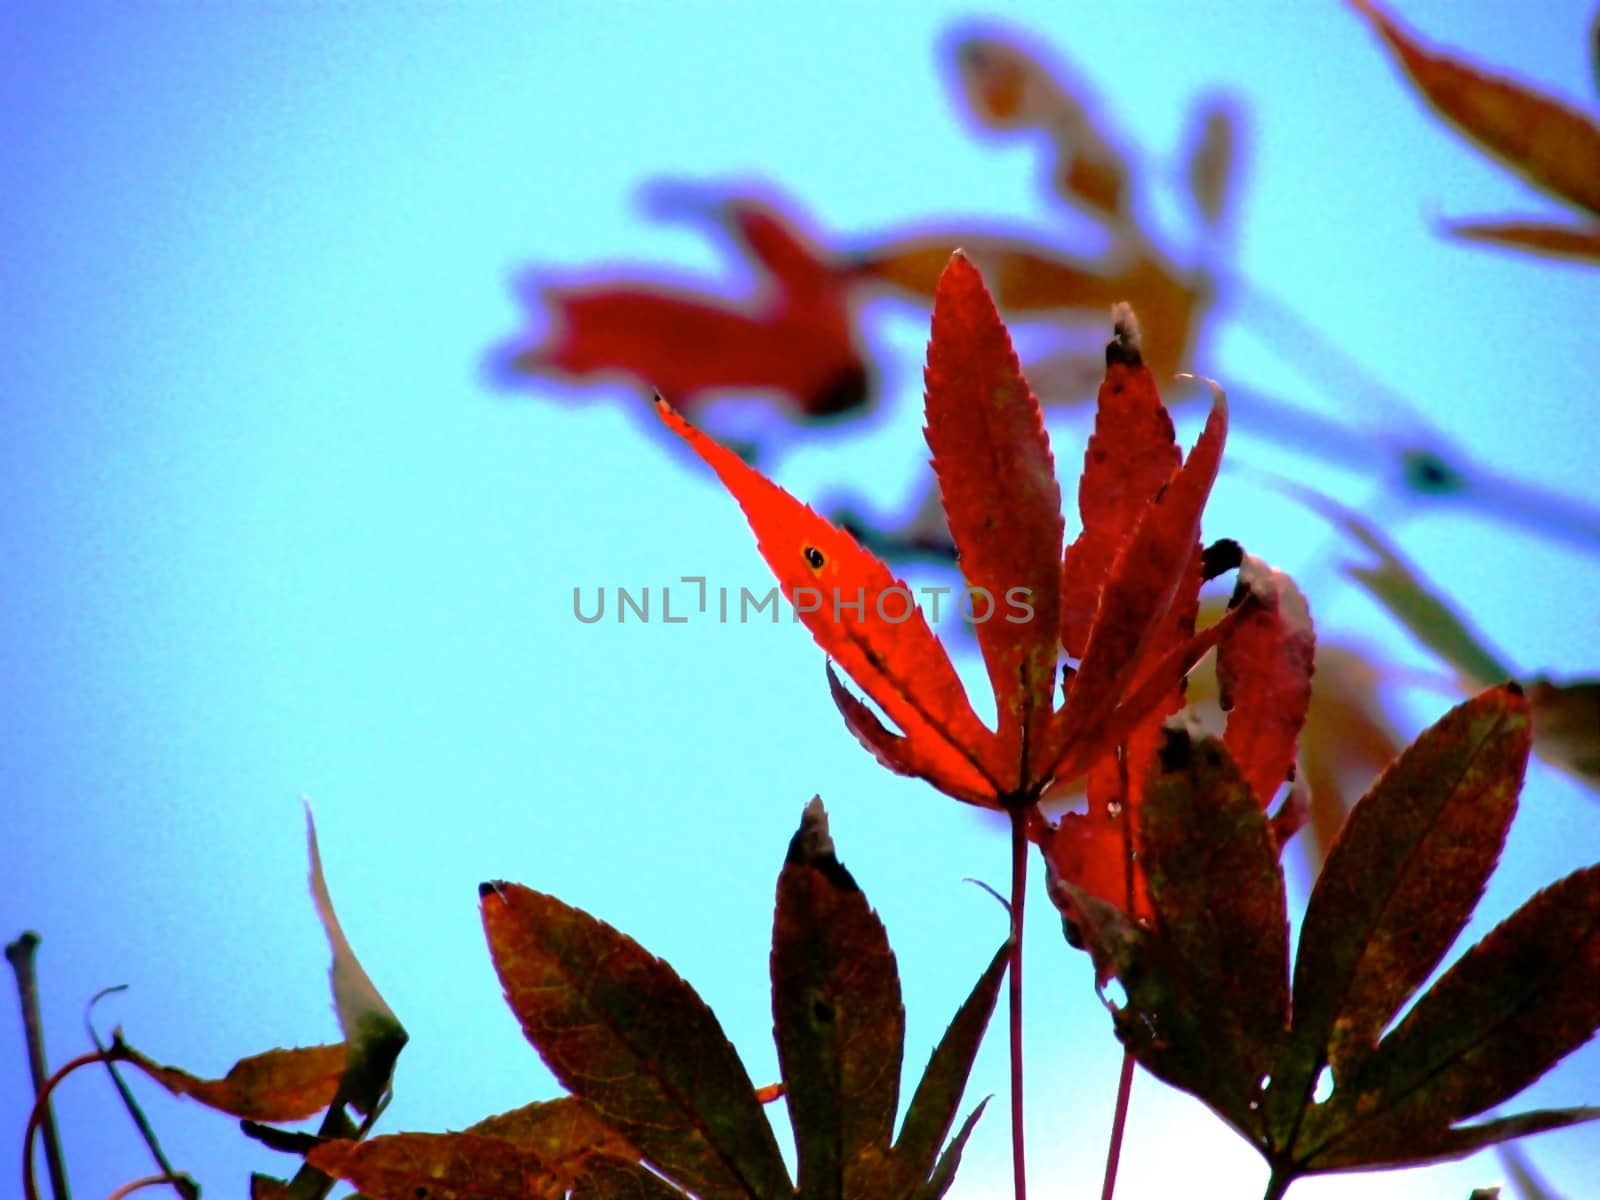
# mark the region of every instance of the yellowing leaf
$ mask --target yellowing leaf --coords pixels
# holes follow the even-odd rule
[[[1421,44],[1371,0],[1351,0],[1352,5],[1373,25],[1425,99],[1451,125],[1535,187],[1600,216],[1600,127],[1590,118],[1545,95],[1516,82],[1484,72]]]

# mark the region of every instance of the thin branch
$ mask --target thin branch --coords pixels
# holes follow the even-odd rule
[[[1130,915],[1136,912],[1137,883],[1134,862],[1134,835],[1127,748],[1124,744],[1117,751],[1118,782],[1116,803],[1124,850],[1124,908]],[[1102,1200],[1112,1200],[1119,1168],[1134,1071],[1134,1057],[1126,1047],[1123,1054],[1101,1194]]]
[[[115,1044],[110,1050],[90,1052],[72,1059],[61,1067],[43,1083],[29,1117],[24,1136],[22,1160],[22,1169],[25,1200],[38,1200],[38,1190],[32,1167],[34,1140],[44,1123],[54,1089],[68,1076],[84,1066],[103,1061],[119,1052]]]
[[[159,1186],[170,1182],[176,1184],[178,1181],[176,1177],[164,1175],[152,1175],[131,1181],[117,1188],[107,1196],[107,1200],[122,1200],[129,1195],[144,1188]]]
[[[1010,1077],[1014,1190],[1015,1200],[1026,1200],[1026,1184],[1023,1084],[1022,1022],[1022,965],[1023,923],[1028,850],[1026,831],[1027,806],[1013,805],[1009,811],[1012,835],[1011,896],[1012,933],[1008,979],[1010,1038]]]
[[[1123,1055],[1117,1094],[1113,1114],[1113,1124],[1109,1143],[1101,1196],[1101,1200],[1113,1200],[1124,1136],[1134,1074],[1135,1060],[1131,1051],[1125,1048]]]
[[[127,1084],[115,1067],[113,1058],[107,1056],[104,1061],[114,1085],[130,1116],[150,1151],[160,1174],[152,1177],[164,1181],[170,1181],[182,1200],[198,1200],[200,1190],[191,1177],[175,1170],[165,1154],[153,1129]],[[92,1042],[103,1054],[110,1050],[101,1040],[92,1022],[92,1013],[95,1006],[104,996],[125,990],[126,984],[104,989],[91,998],[85,1014],[85,1026]],[[121,1046],[120,1037],[114,1033],[112,1047]]]
[[[48,1072],[35,964],[36,951],[41,939],[39,933],[29,930],[7,945],[5,954],[15,973],[22,1014],[30,1073],[37,1102],[46,1089]],[[47,1166],[54,1200],[70,1200],[64,1158],[52,1109],[46,1095],[43,1102],[42,1128]],[[24,1172],[31,1176],[29,1164],[25,1159]]]

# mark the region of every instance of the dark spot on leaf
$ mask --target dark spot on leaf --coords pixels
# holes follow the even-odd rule
[[[1086,948],[1082,933],[1077,924],[1068,917],[1062,916],[1063,933],[1066,941],[1073,949],[1082,950]]]
[[[1208,582],[1228,571],[1238,569],[1243,563],[1243,550],[1239,543],[1232,539],[1220,539],[1204,549],[1202,560],[1203,579]]]
[[[835,1009],[830,1002],[822,998],[815,998],[812,1003],[812,1015],[815,1022],[820,1025],[831,1025],[835,1019]]]
[[[485,898],[491,894],[498,894],[502,891],[503,885],[503,881],[490,881],[481,883],[478,888],[478,893],[480,898]]]
[[[1407,451],[1403,456],[1403,472],[1407,485],[1417,491],[1431,495],[1445,495],[1460,492],[1464,487],[1464,481],[1457,471],[1431,451]]]
[[[863,406],[867,402],[870,392],[870,381],[866,370],[859,364],[852,363],[844,367],[823,386],[806,404],[807,413],[813,417],[828,417],[846,413]]]
[[[1511,680],[1504,685],[1507,691],[1512,695],[1521,697],[1524,693],[1521,684],[1515,680]]]
[[[1107,343],[1105,350],[1105,360],[1107,366],[1118,364],[1134,367],[1142,365],[1142,357],[1137,341],[1123,335],[1119,328],[1119,335]]]
[[[808,851],[803,830],[792,837],[785,863],[792,865],[809,867],[819,871],[836,890],[843,892],[856,892],[861,889],[851,874],[830,851],[819,856]]]
[[[1192,742],[1187,732],[1181,728],[1169,726],[1163,729],[1163,741],[1157,753],[1162,771],[1170,773],[1183,770],[1189,765],[1192,754]]]
[[[825,565],[826,559],[820,550],[813,546],[806,545],[803,551],[804,558],[810,567],[815,570],[819,570]]]

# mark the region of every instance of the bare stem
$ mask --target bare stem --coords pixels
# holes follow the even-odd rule
[[[108,1194],[107,1200],[124,1200],[128,1196],[135,1192],[146,1188],[155,1187],[178,1182],[175,1178],[167,1175],[153,1175],[134,1180],[115,1189],[112,1193]]]
[[[119,1052],[114,1045],[109,1051],[97,1051],[78,1056],[65,1064],[45,1081],[39,1091],[25,1130],[22,1161],[24,1200],[38,1200],[38,1191],[32,1168],[33,1145],[35,1136],[43,1125],[53,1091],[66,1077],[84,1066],[110,1060]]]
[[[1274,1169],[1262,1200],[1282,1200],[1294,1178],[1292,1175],[1280,1172],[1277,1168]]]
[[[175,1170],[167,1158],[149,1121],[127,1084],[117,1070],[113,1059],[107,1056],[105,1064],[114,1086],[132,1120],[151,1153],[159,1172],[153,1179],[171,1184],[182,1200],[198,1200],[199,1188],[191,1178]],[[92,1021],[92,1011],[95,1004],[107,994],[124,990],[125,984],[100,991],[90,1002],[90,1010],[85,1019],[86,1030],[97,1050],[107,1054],[108,1048],[102,1041]],[[113,1035],[113,1046],[121,1046],[120,1033]],[[141,1181],[138,1186],[149,1186]]]
[[[1112,1200],[1118,1171],[1134,1072],[1135,1060],[1131,1052],[1125,1048],[1122,1063],[1116,1100],[1113,1115],[1113,1124],[1109,1143],[1101,1196],[1103,1200]]]
[[[64,1158],[52,1109],[45,1094],[48,1074],[35,965],[36,950],[42,938],[30,929],[6,946],[6,957],[15,972],[20,1002],[30,1072],[37,1103],[43,1094],[43,1111],[41,1126],[52,1193],[56,1200],[70,1200]],[[24,1172],[32,1175],[25,1160]]]
[[[1125,745],[1119,748],[1117,757],[1118,775],[1117,807],[1124,847],[1124,909],[1130,914],[1135,913],[1137,905],[1137,876],[1135,872],[1133,842],[1134,835],[1128,766],[1128,751]],[[1130,1051],[1124,1048],[1102,1188],[1102,1200],[1112,1200],[1120,1162],[1120,1156],[1125,1132],[1135,1061]]]
[[[1012,933],[1008,974],[1010,1041],[1010,1076],[1014,1188],[1015,1200],[1026,1200],[1026,1190],[1023,1083],[1022,1022],[1022,965],[1023,923],[1028,851],[1026,832],[1027,807],[1015,806],[1010,809],[1012,837],[1011,896]]]

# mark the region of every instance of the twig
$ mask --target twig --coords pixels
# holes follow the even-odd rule
[[[5,954],[15,973],[21,1006],[30,1072],[37,1103],[43,1095],[42,1129],[48,1171],[55,1200],[69,1200],[69,1189],[59,1134],[46,1091],[48,1073],[35,965],[36,950],[41,940],[39,933],[29,930],[7,945]],[[24,1161],[24,1172],[30,1175],[29,1163]]]
[[[1126,1047],[1123,1054],[1101,1194],[1102,1200],[1112,1200],[1119,1168],[1134,1071],[1134,1057]],[[1134,834],[1126,745],[1119,747],[1116,760],[1118,769],[1117,814],[1124,842],[1124,908],[1130,914],[1135,914],[1137,890],[1133,851]]]
[[[112,1192],[108,1194],[107,1200],[121,1200],[136,1191],[149,1187],[159,1186],[168,1182],[177,1183],[176,1177],[165,1175],[152,1175],[131,1181],[117,1188]]]
[[[130,1116],[150,1151],[160,1174],[152,1177],[160,1182],[170,1182],[183,1200],[198,1200],[200,1192],[192,1178],[175,1170],[167,1158],[149,1122],[125,1081],[117,1070],[113,1058],[107,1056],[104,1061],[114,1085]],[[92,1012],[95,1006],[104,996],[124,990],[127,985],[118,985],[101,990],[90,1001],[85,1014],[85,1026],[93,1045],[105,1055],[109,1048],[103,1044],[92,1022]],[[120,1036],[113,1034],[113,1046],[120,1046]]]
[[[1010,1038],[1010,1078],[1014,1190],[1015,1200],[1026,1200],[1026,1188],[1023,1085],[1022,1026],[1022,960],[1023,924],[1028,848],[1026,833],[1027,807],[1013,804],[1010,809],[1012,837],[1011,902],[1012,936],[1008,977]]]
[[[1101,1200],[1112,1200],[1118,1172],[1134,1073],[1135,1061],[1132,1052],[1124,1048],[1118,1088],[1113,1114],[1113,1125],[1108,1147],[1107,1158],[1101,1196]]]
[[[44,1083],[39,1091],[25,1130],[22,1159],[23,1188],[25,1200],[38,1200],[38,1191],[32,1168],[33,1147],[34,1139],[45,1122],[45,1114],[49,1109],[51,1096],[55,1088],[68,1076],[84,1066],[102,1061],[118,1052],[114,1045],[108,1052],[94,1051],[74,1058],[55,1071]]]

